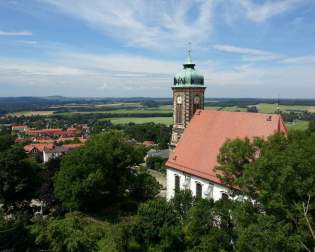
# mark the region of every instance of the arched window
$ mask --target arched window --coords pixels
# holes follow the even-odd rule
[[[183,100],[181,96],[177,96],[176,101],[176,124],[181,124],[182,122],[182,106]]]
[[[199,96],[195,96],[193,102],[193,115],[197,109],[200,109],[200,97]]]
[[[211,182],[208,186],[208,188],[206,190],[204,194],[205,194],[208,199],[214,198],[213,197],[213,192],[214,186]]]
[[[177,175],[175,175],[175,191],[181,190],[180,189],[180,177]]]
[[[177,124],[181,124],[182,122],[182,104],[177,104],[176,107],[176,122]]]
[[[197,198],[201,198],[202,196],[202,185],[200,183],[196,183],[196,196]]]

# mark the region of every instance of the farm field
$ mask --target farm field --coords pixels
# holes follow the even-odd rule
[[[89,104],[79,104],[71,103],[64,105],[50,106],[48,111],[25,111],[9,113],[7,115],[20,117],[23,116],[27,117],[36,115],[43,116],[52,116],[56,115],[60,116],[69,117],[74,116],[79,114],[83,116],[88,114],[92,119],[94,114],[99,121],[110,120],[115,124],[125,124],[131,122],[139,124],[142,123],[151,122],[160,123],[168,125],[172,124],[172,120],[171,116],[172,110],[172,105],[161,105],[157,107],[147,107],[139,102],[115,102],[117,103]],[[280,110],[285,112],[294,111],[307,111],[315,113],[315,106],[291,105],[280,105]],[[259,112],[264,113],[274,113],[277,108],[277,104],[261,103],[250,105],[247,106],[256,106]],[[247,107],[241,107],[234,105],[236,106],[206,106],[205,109],[208,110],[233,111],[247,111]],[[287,123],[288,129],[306,129],[309,123],[305,121],[296,121],[292,123]]]
[[[283,111],[308,111],[315,108],[312,106],[311,106],[293,105],[279,105],[280,110]],[[272,104],[260,103],[262,104],[257,104],[256,106],[259,111],[259,112],[266,113],[274,113],[277,109],[277,104]]]
[[[72,111],[60,113],[55,113],[58,115],[66,116],[70,116],[76,114],[120,114],[142,114],[163,113],[167,114],[172,112],[172,110],[157,108],[142,108],[140,109],[118,109],[99,111]]]
[[[309,122],[307,121],[296,121],[292,123],[286,123],[287,126],[289,130],[306,130],[308,127]]]
[[[148,123],[150,122],[163,124],[167,125],[171,125],[172,123],[172,117],[148,117],[144,118],[138,117],[124,117],[122,118],[112,118],[100,119],[103,120],[109,120],[114,124],[124,124],[133,123],[137,124]]]
[[[110,103],[106,104],[96,104],[92,105],[86,104],[72,104],[56,106],[49,108],[51,109],[55,108],[56,110],[61,109],[70,110],[63,112],[57,113],[57,111],[24,111],[6,114],[13,116],[27,116],[38,115],[49,116],[55,114],[66,116],[70,116],[74,114],[99,114],[103,113],[122,114],[134,114],[141,113],[145,114],[154,113],[163,113],[167,114],[172,112],[172,105],[162,105],[158,107],[151,108],[145,107],[140,103]],[[315,112],[315,106],[289,105],[280,105],[280,111],[304,111]],[[277,104],[260,103],[255,105],[249,105],[252,106],[256,106],[259,112],[264,113],[274,113],[277,108]],[[204,108],[210,110],[233,111],[247,111],[246,107],[230,106],[225,107],[217,106],[207,106]]]
[[[8,113],[7,116],[14,116],[18,117],[25,116],[25,117],[32,116],[37,116],[35,115],[44,116],[48,116],[53,115],[54,111],[22,111],[20,112]]]

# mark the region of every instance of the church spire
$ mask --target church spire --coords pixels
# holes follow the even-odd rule
[[[188,55],[186,60],[186,64],[192,64],[191,49],[191,42],[188,42]]]
[[[188,42],[188,53],[187,58],[184,64],[183,63],[184,68],[194,68],[195,64],[192,63],[191,48],[191,42]]]

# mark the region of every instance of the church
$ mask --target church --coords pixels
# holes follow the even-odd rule
[[[239,139],[259,137],[265,138],[277,132],[287,133],[287,129],[280,115],[278,114],[269,114],[242,112],[235,112],[204,110],[204,96],[205,90],[204,79],[203,75],[197,72],[192,61],[190,50],[189,49],[187,61],[183,64],[183,68],[174,78],[174,82],[172,87],[173,93],[173,123],[172,134],[170,144],[170,153],[169,158],[166,164],[167,169],[166,182],[166,197],[169,201],[174,195],[176,189],[191,189],[193,196],[218,200],[224,197],[229,197],[229,189],[220,180],[216,175],[215,168],[217,164],[217,156],[222,145],[229,139]]]

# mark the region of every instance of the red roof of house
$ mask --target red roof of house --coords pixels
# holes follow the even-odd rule
[[[149,140],[147,140],[143,142],[143,145],[148,146],[156,144],[154,143],[156,142]]]
[[[282,132],[287,133],[287,129],[280,115],[274,115],[258,113],[238,112],[212,111],[208,110],[198,110],[193,117],[184,132],[175,149],[171,154],[166,164],[167,166],[220,184],[221,183],[214,170],[217,164],[217,156],[221,147],[227,139],[247,138],[251,139],[255,137],[261,137],[265,138],[277,132]]]
[[[45,144],[42,143],[38,144],[33,144],[25,145],[24,147],[24,151],[29,153],[30,152],[31,152],[35,147],[38,151],[43,152],[44,149],[53,149],[55,145],[53,144],[49,144],[51,143]]]
[[[32,129],[27,131],[27,134],[34,135],[39,134],[56,135],[62,135],[66,133],[61,129],[44,129],[36,130]]]
[[[57,141],[53,139],[46,139],[36,138],[34,141],[34,142],[39,143],[54,143]]]
[[[29,142],[33,141],[33,138],[29,137],[31,138],[16,138],[15,141],[17,143],[21,143],[26,142],[30,141]]]
[[[25,125],[12,125],[12,129],[23,128],[27,128],[27,126]]]

